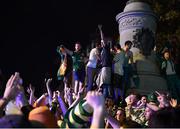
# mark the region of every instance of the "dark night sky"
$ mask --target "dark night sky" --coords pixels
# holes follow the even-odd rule
[[[60,44],[58,42],[62,41],[67,47],[72,48],[74,41],[80,41],[84,46],[89,43],[89,35],[95,31],[99,23],[103,24],[105,34],[109,36],[118,35],[118,25],[115,20],[115,16],[122,11],[124,7],[127,0],[23,0],[5,0],[0,2],[1,21],[0,28],[1,33],[0,44],[0,67],[3,71],[3,72],[8,78],[11,73],[14,73],[16,70],[20,72],[25,81],[34,83],[36,86],[45,77],[45,73],[47,73],[51,76],[56,76],[56,72],[58,65],[56,62],[57,57],[56,46]]]

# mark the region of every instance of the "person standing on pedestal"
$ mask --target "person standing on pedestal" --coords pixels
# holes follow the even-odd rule
[[[125,97],[126,93],[128,89],[129,88],[133,86],[133,81],[131,81],[132,79],[132,74],[133,70],[132,72],[133,64],[133,52],[131,51],[130,50],[132,46],[132,42],[128,40],[128,41],[125,42],[125,44],[124,49],[123,47],[125,53],[125,57],[123,66],[124,74],[124,85],[123,83],[124,87],[123,86],[124,90],[124,95],[123,95],[125,99]]]
[[[74,52],[69,50],[66,47],[65,50],[67,53],[68,54],[72,56],[73,64],[73,77],[75,82],[74,87],[74,91],[75,95],[77,95],[80,88],[81,90],[82,88],[84,83],[85,77],[85,55],[82,51],[80,42],[76,42],[75,45],[75,50]]]
[[[59,80],[63,80],[64,86],[64,92],[66,92],[67,87],[70,87],[72,83],[72,61],[71,57],[67,54],[63,45],[61,45],[57,47],[57,51],[59,54],[61,58],[61,64],[59,69],[58,70],[57,75],[57,79]]]
[[[93,87],[94,78],[98,71],[98,63],[100,60],[100,51],[101,45],[98,41],[96,44],[96,47],[91,50],[90,52],[89,59],[87,65],[87,91],[91,91]]]
[[[104,96],[106,97],[104,98],[111,96],[112,96],[111,89],[111,73],[112,59],[110,51],[110,44],[106,43],[102,40],[101,42],[102,44],[103,50],[102,48],[101,57],[101,61],[102,67],[100,75],[100,87],[102,87]]]
[[[119,98],[121,98],[122,101],[123,99],[123,76],[124,74],[123,65],[125,57],[125,53],[121,48],[120,44],[116,44],[114,47],[115,51],[115,54],[113,59],[113,63],[114,67],[112,68],[114,68],[113,73],[113,84],[114,94],[116,102],[119,102]]]
[[[178,100],[179,102],[180,100],[180,80],[176,74],[174,62],[172,60],[170,56],[170,52],[167,50],[166,50],[163,52],[164,60],[161,65],[161,72],[162,74],[165,78],[167,80],[168,88],[169,91],[172,96],[172,98],[174,98]]]

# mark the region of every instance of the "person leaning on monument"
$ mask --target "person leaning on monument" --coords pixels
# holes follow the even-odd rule
[[[134,82],[133,84],[132,78],[133,70],[132,70],[134,66],[133,56],[133,52],[130,50],[132,46],[132,42],[128,40],[128,41],[125,42],[125,45],[123,49],[125,53],[125,57],[123,66],[124,74],[124,82],[123,80],[124,84],[124,97],[125,99],[126,90],[127,92],[128,88],[133,87],[135,87]]]
[[[120,45],[121,44],[115,44],[114,47],[115,50],[113,60],[113,71],[112,69],[113,73],[112,71],[113,75],[113,88],[115,99],[117,103],[119,102],[119,98],[121,98],[122,101],[123,99],[123,76],[124,74],[123,65],[125,57],[125,53],[122,49]]]

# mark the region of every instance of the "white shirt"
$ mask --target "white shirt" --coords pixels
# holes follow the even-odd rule
[[[94,48],[90,51],[89,60],[87,64],[87,67],[96,68],[98,58],[97,60],[98,51],[97,48]]]

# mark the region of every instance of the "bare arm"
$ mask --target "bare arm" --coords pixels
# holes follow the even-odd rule
[[[0,119],[3,115],[3,111],[7,104],[8,104],[9,100],[7,99],[0,99]]]
[[[0,99],[0,117],[2,117],[4,108],[5,108],[8,103],[11,99],[15,99],[15,98],[17,94],[18,93],[16,93],[18,89],[17,86],[17,80],[19,76],[19,73],[15,73],[15,75],[11,75],[11,76],[7,82],[5,90],[3,97],[3,99]]]
[[[82,88],[78,91],[78,95],[76,96],[76,100],[71,104],[69,108],[73,107],[79,103],[83,98],[83,96],[85,92],[84,91],[84,87]]]
[[[52,94],[51,90],[50,85],[52,81],[52,79],[48,79],[47,82],[45,79],[46,83],[46,86],[49,98],[49,103],[51,106],[52,98]]]
[[[61,109],[63,113],[63,115],[65,115],[67,111],[67,108],[61,96],[59,91],[55,91],[57,92],[57,96],[58,98],[57,99],[59,103]]]
[[[97,128],[103,128],[104,126],[104,113],[105,103],[104,96],[98,92],[91,91],[93,92],[88,92],[86,96],[87,103],[93,108],[93,114],[91,126],[90,128],[92,129]]]
[[[65,50],[67,54],[72,55],[73,55],[73,51],[70,50],[64,47]]]
[[[108,114],[106,117],[106,118],[109,123],[114,129],[119,128],[120,128],[120,122],[118,121],[113,117]]]
[[[102,30],[102,25],[99,24],[98,26],[100,33],[101,39],[101,43],[103,47],[105,46],[104,37]]]
[[[133,53],[131,51],[130,61],[132,65],[134,64]]]
[[[70,88],[67,88],[66,92],[65,93],[65,98],[64,98],[68,104],[70,106],[73,102],[73,95]]]
[[[47,96],[48,98],[48,94],[46,93],[42,95],[40,95],[42,96],[38,98],[34,104],[35,107],[38,107],[44,105],[45,107],[46,103],[45,102]]]
[[[160,108],[158,106],[150,104],[147,103],[146,106],[154,111],[158,111]]]
[[[93,117],[91,125],[90,129],[91,128],[92,129],[97,128],[95,129],[99,128],[103,128],[104,126],[104,107],[98,107],[100,108],[96,108],[93,113]]]
[[[31,86],[33,85],[29,84],[29,86],[27,90],[27,91],[29,94],[30,95],[29,100],[29,104],[32,105],[34,104],[35,100],[34,91],[35,93],[35,88]]]

